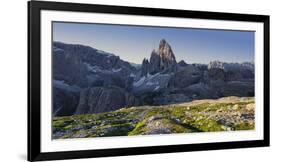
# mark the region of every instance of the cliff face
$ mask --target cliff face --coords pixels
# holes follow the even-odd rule
[[[160,42],[158,52],[158,53],[160,57],[160,70],[162,70],[172,67],[170,66],[174,66],[177,63],[175,57],[175,56],[169,44],[163,39]]]
[[[137,100],[134,96],[120,88],[116,87],[93,87],[91,88],[87,88],[81,91],[80,97],[79,104],[77,107],[75,115],[76,114],[88,114],[97,113],[116,110],[123,107],[130,107],[134,105],[137,105],[138,101]]]
[[[84,113],[94,113],[115,110],[121,107],[125,107],[133,102],[130,101],[132,94],[129,93],[133,81],[132,77],[136,70],[136,68],[132,66],[127,62],[112,54],[86,46],[73,44],[67,44],[59,42],[53,42],[53,94],[54,98],[53,107],[53,116],[65,116]],[[93,101],[84,101],[87,99],[91,100]],[[116,94],[116,96],[110,94]]]

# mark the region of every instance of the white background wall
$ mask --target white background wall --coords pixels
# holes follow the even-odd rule
[[[230,162],[245,161],[280,161],[281,145],[281,136],[280,119],[281,111],[279,95],[281,90],[280,86],[281,80],[280,64],[281,58],[281,43],[280,39],[281,35],[281,10],[277,0],[221,0],[79,0],[67,0],[73,2],[80,2],[102,4],[147,7],[167,8],[225,12],[259,14],[266,14],[271,15],[271,47],[271,140],[271,147],[267,148],[231,149],[232,150],[209,151],[178,153],[151,155],[144,155],[134,156],[76,160],[71,161],[83,161],[87,162],[95,160],[97,162],[122,161],[122,162],[155,161],[167,162],[170,161],[194,161],[198,162],[205,161],[226,161]],[[27,37],[27,0],[14,0],[12,1],[6,0],[1,2],[0,9],[1,14],[0,31],[0,99],[0,162],[9,161],[14,162],[26,160],[27,118]]]

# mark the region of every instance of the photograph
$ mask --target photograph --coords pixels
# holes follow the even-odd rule
[[[230,30],[199,28],[128,25],[79,22],[52,21],[52,113],[52,139],[96,138],[122,136],[137,136],[171,134],[206,133],[233,131],[255,131],[255,31],[239,30]]]

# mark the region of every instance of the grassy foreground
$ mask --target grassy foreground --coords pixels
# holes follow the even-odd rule
[[[118,136],[146,135],[151,134],[162,134],[181,133],[204,132],[225,131],[248,130],[254,129],[255,123],[255,117],[254,115],[255,105],[253,97],[226,97],[214,100],[201,100],[185,103],[161,106],[144,106],[125,108],[115,111],[103,113],[95,114],[76,115],[64,117],[54,117],[52,122],[53,130],[53,139],[82,138]]]

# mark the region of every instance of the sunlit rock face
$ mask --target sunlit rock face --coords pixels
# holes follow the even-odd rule
[[[147,75],[147,73],[151,74],[155,74],[159,72],[165,71],[173,67],[177,64],[176,59],[171,47],[166,41],[167,40],[162,39],[159,44],[159,48],[156,50],[154,49],[151,54],[149,61],[145,59],[142,64],[143,72],[148,72],[146,73],[142,73],[143,76]]]

